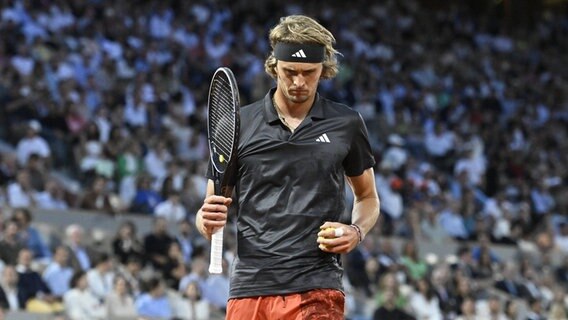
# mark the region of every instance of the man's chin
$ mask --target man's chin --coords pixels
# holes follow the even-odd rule
[[[293,103],[299,104],[304,103],[307,101],[308,101],[308,96],[302,95],[298,96],[291,96],[290,99]]]

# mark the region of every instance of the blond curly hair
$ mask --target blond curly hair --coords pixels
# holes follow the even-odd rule
[[[340,53],[332,46],[336,41],[332,33],[312,18],[302,15],[293,15],[281,18],[279,24],[272,28],[269,34],[269,38],[272,49],[270,56],[265,60],[265,70],[272,78],[276,79],[276,70],[277,60],[274,55],[274,48],[277,42],[296,43],[306,43],[324,45],[325,51],[321,79],[330,79],[336,77],[338,70],[337,54]]]

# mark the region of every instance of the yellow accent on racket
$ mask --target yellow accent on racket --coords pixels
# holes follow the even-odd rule
[[[225,162],[225,159],[223,155],[219,155],[219,160],[221,163]]]

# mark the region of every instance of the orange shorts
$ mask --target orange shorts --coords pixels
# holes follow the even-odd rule
[[[301,293],[297,293],[284,295],[252,297],[230,299],[228,302],[226,320],[333,320],[339,320],[344,319],[344,306],[345,300],[344,295],[341,291],[333,289],[317,289]]]

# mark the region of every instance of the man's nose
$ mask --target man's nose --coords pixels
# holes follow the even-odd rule
[[[296,87],[302,87],[305,83],[305,77],[304,79],[303,75],[298,75],[294,77],[293,82]]]

